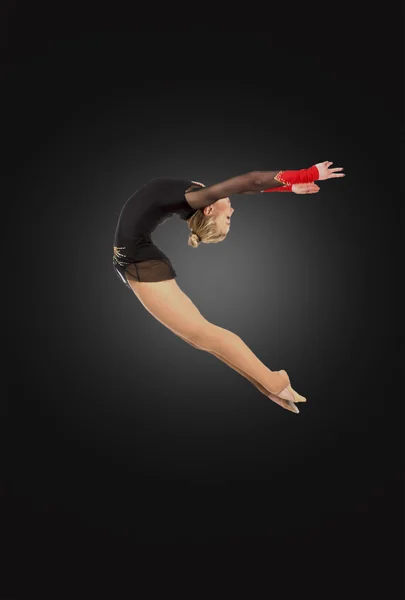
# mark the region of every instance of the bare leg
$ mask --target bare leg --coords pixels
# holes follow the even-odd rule
[[[298,410],[292,402],[288,400],[284,400],[272,393],[255,380],[242,370],[236,367],[226,359],[220,355],[213,352],[209,352],[212,354],[231,368],[247,379],[251,383],[263,394],[287,410],[296,413]],[[180,337],[185,341],[197,349],[202,350],[200,347],[181,336]]]
[[[277,372],[273,372],[261,362],[258,358],[239,336],[230,331],[209,322],[209,326],[201,333],[200,337],[196,339],[195,343],[205,350],[213,354],[230,366],[245,376],[257,386],[259,385],[269,393],[277,395],[285,389],[289,384],[289,379]]]
[[[166,281],[154,282],[139,282],[129,280],[129,284],[145,308],[160,322],[175,333],[204,350],[216,355],[231,365],[234,369],[244,373],[264,388],[275,395],[286,394],[286,399],[294,400],[292,394],[288,395],[285,389],[290,383],[288,375],[284,373],[273,372],[261,362],[258,358],[239,336],[206,320],[190,299],[178,286],[174,278]]]
[[[268,397],[269,392],[270,391],[266,389],[259,383],[251,377],[245,372],[237,368],[226,359],[220,355],[219,355],[214,352],[208,352],[210,353],[236,371],[248,380],[262,393]],[[196,345],[196,344],[177,334],[183,340],[191,345],[195,348],[199,350],[203,350],[204,349]]]

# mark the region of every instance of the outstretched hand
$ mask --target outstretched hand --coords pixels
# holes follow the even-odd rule
[[[319,186],[312,182],[310,183],[305,183],[293,184],[291,188],[291,191],[297,194],[310,194],[319,192],[320,189]]]
[[[319,174],[319,180],[324,180],[332,178],[344,177],[346,175],[343,173],[337,173],[338,171],[342,171],[344,167],[339,167],[331,169],[329,167],[334,163],[329,161],[325,161],[314,165],[317,167]]]

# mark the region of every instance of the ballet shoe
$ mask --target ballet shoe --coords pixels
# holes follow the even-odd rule
[[[297,414],[300,412],[298,408],[293,402],[289,401],[285,400],[287,401],[284,401],[286,406],[286,409],[289,410],[294,413]]]
[[[296,403],[301,402],[306,402],[307,400],[305,397],[299,394],[289,385],[277,395],[282,399]]]
[[[279,372],[274,372],[274,374],[279,383],[275,385],[275,389],[271,390],[271,393],[275,395],[280,396],[280,393],[283,392],[290,383],[289,377],[286,371],[277,371]],[[289,399],[293,399],[290,397],[286,398]]]
[[[281,399],[288,401],[297,403],[300,402],[305,402],[308,400],[303,396],[301,395],[293,389],[290,383],[289,383],[281,392],[277,394]],[[288,376],[285,371],[279,371],[280,374],[284,374]]]
[[[294,413],[297,414],[300,412],[298,408],[294,403],[288,400],[281,399],[280,397],[272,393],[269,393],[269,398],[277,404],[281,406],[281,407]]]

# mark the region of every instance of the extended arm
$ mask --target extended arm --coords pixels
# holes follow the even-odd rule
[[[314,181],[319,177],[318,167],[314,166],[309,169],[303,169],[299,171],[282,171],[278,170],[270,171],[253,171],[195,191],[187,192],[185,196],[188,203],[191,207],[197,210],[212,204],[218,200],[236,194],[260,193],[275,188],[281,188],[287,184],[310,182]]]

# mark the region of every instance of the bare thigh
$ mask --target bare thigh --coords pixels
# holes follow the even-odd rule
[[[129,279],[128,282],[137,297],[149,313],[153,315],[156,319],[173,332],[187,341],[196,343],[203,336],[210,324],[201,313],[191,300],[181,289],[174,278],[169,280],[157,282],[140,282]]]

